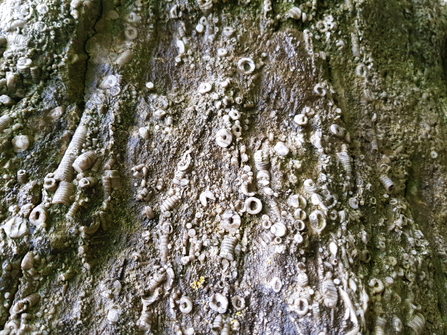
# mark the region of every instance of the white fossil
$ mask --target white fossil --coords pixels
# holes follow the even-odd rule
[[[288,16],[293,19],[297,20],[301,19],[302,13],[301,9],[298,7],[292,7],[288,12]]]
[[[227,210],[223,214],[222,213],[220,226],[226,230],[230,232],[237,231],[239,228],[241,223],[241,219],[239,215],[231,210]]]
[[[286,145],[285,143],[281,142],[277,142],[275,146],[274,147],[275,152],[280,156],[287,156],[290,151],[290,150]]]
[[[32,142],[32,140],[30,136],[26,135],[17,135],[12,139],[12,143],[14,150],[14,151],[19,153],[27,150],[28,149]]]
[[[299,114],[295,115],[294,119],[293,119],[296,124],[300,126],[304,126],[308,124],[308,117],[304,114]]]
[[[225,148],[229,146],[231,146],[230,145],[232,141],[232,133],[226,129],[222,128],[224,129],[220,129],[216,134],[216,144],[221,147]]]
[[[274,292],[279,293],[281,291],[283,284],[279,277],[275,277],[277,276],[273,277],[269,283],[269,287],[273,289]]]
[[[24,218],[16,216],[8,220],[3,226],[4,231],[7,236],[11,238],[20,238],[28,234],[29,233],[28,226],[28,222],[29,221]]]
[[[200,199],[201,204],[205,207],[207,207],[208,201],[207,199],[212,200],[216,200],[215,196],[214,196],[213,192],[209,191],[203,191],[200,195],[199,199]]]
[[[319,234],[323,231],[326,226],[326,217],[322,211],[318,210],[314,210],[309,216],[309,219],[310,225],[313,230]]]
[[[332,275],[330,272],[326,274],[326,279],[323,280],[321,292],[323,296],[325,306],[331,308],[335,308],[338,300],[338,296],[337,289],[335,286],[334,282],[332,279]]]
[[[91,168],[94,164],[96,162],[97,156],[95,151],[87,151],[82,154],[76,158],[72,165],[75,170],[80,173],[85,171]]]
[[[283,223],[279,222],[278,222],[273,225],[272,226],[270,230],[274,235],[278,237],[282,237],[286,235],[287,233],[287,228]]]
[[[184,314],[188,314],[192,311],[193,307],[193,304],[191,300],[188,296],[182,296],[179,301],[179,307],[180,311]]]
[[[245,75],[252,74],[256,68],[254,61],[250,58],[244,57],[239,60],[237,66],[238,70]]]
[[[233,236],[226,235],[223,240],[221,245],[220,252],[219,256],[226,259],[230,261],[234,261],[234,247],[237,241],[236,237],[231,237]]]
[[[211,296],[209,304],[209,307],[213,310],[221,314],[226,313],[226,312],[228,308],[228,301],[227,297],[219,293],[216,293]]]
[[[30,223],[36,226],[37,227],[41,227],[45,228],[46,224],[47,216],[47,212],[44,206],[40,205],[34,208],[31,212],[29,218]]]
[[[198,90],[199,93],[203,94],[207,93],[211,91],[213,87],[212,83],[206,82],[204,82],[199,85]]]
[[[242,297],[238,295],[236,295],[231,298],[232,305],[235,309],[239,311],[239,310],[243,310],[245,307],[245,299]]]
[[[53,197],[52,203],[55,204],[63,204],[67,206],[69,206],[70,205],[72,201],[72,197],[75,191],[75,187],[72,183],[65,181],[60,181],[60,182]]]
[[[255,215],[261,212],[262,208],[263,208],[261,200],[255,197],[250,197],[246,199],[245,204],[245,209],[247,212],[248,213],[252,215]]]

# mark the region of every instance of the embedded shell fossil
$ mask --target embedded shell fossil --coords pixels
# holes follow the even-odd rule
[[[216,144],[221,147],[224,148],[229,147],[232,141],[232,136],[231,132],[226,129],[220,129],[216,134]]]

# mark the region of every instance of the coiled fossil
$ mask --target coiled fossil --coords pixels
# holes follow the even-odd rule
[[[71,204],[72,200],[71,198],[74,193],[75,189],[75,186],[70,182],[68,182],[64,180],[60,181],[59,185],[53,197],[52,203],[55,204],[63,204],[67,206]]]
[[[262,208],[262,201],[255,197],[250,197],[246,199],[245,204],[245,208],[248,214],[255,215],[261,212]]]
[[[380,177],[379,175],[379,179],[382,184],[387,192],[389,193],[393,192],[394,188],[394,183],[387,175],[383,174]]]
[[[297,208],[303,209],[306,208],[307,204],[307,203],[306,199],[302,196],[298,194],[296,194],[290,196],[287,201],[287,204],[292,207]]]
[[[75,201],[70,207],[70,208],[67,213],[66,216],[67,219],[73,219],[76,213],[80,206],[79,202]]]
[[[38,303],[41,297],[39,293],[34,293],[18,301],[12,308],[13,311],[17,314],[25,311],[29,308],[32,307]]]
[[[297,277],[297,282],[299,286],[304,287],[308,285],[308,277],[306,273],[304,272],[300,272]]]
[[[303,316],[307,314],[309,310],[309,303],[307,299],[303,297],[299,297],[299,298],[295,300],[294,305],[294,309],[296,313],[300,316]]]
[[[230,210],[226,211],[222,214],[221,228],[222,227],[228,231],[237,231],[239,228],[241,223],[241,219],[239,215],[236,213]]]
[[[160,236],[159,243],[158,248],[159,246],[160,258],[162,263],[166,263],[168,258],[168,250],[169,236],[166,234],[164,234]]]
[[[342,150],[341,152],[337,152],[337,156],[339,161],[343,168],[349,176],[353,173],[352,172],[351,158],[347,152],[347,148],[346,145],[344,145],[342,146]]]
[[[268,154],[266,154],[263,150],[259,150],[254,153],[254,161],[256,169],[260,171],[263,170],[268,170],[270,167],[270,162]]]
[[[247,75],[253,73],[256,68],[254,61],[250,58],[244,57],[239,60],[237,66],[240,73]]]
[[[31,211],[29,218],[30,223],[36,226],[37,227],[41,227],[45,228],[46,224],[47,214],[47,212],[44,206],[40,205],[36,207]]]
[[[293,19],[297,20],[301,19],[302,13],[301,9],[298,7],[292,7],[288,12],[288,16]]]
[[[234,248],[237,240],[236,237],[231,237],[233,236],[226,235],[223,240],[221,245],[220,252],[220,257],[232,261],[234,260]]]
[[[384,289],[384,285],[382,281],[376,278],[374,278],[370,280],[369,285],[372,288],[373,294],[378,294],[382,293]]]
[[[304,191],[305,190],[307,194],[311,195],[316,192],[317,187],[312,179],[308,179],[303,182]]]
[[[326,218],[323,212],[319,210],[315,210],[309,215],[309,219],[310,225],[313,230],[319,234],[326,226]]]
[[[323,296],[323,301],[325,306],[331,308],[335,308],[338,300],[338,293],[334,283],[332,279],[332,274],[328,273],[325,280],[324,280],[322,284],[322,288],[321,292]]]
[[[40,67],[34,66],[32,67],[30,67],[30,73],[32,80],[36,83],[38,83],[40,81],[41,77],[41,71]]]
[[[119,174],[117,170],[105,170],[103,175],[102,178],[103,189],[104,195],[104,200],[108,200],[111,195],[112,190],[120,187],[120,178]]]
[[[181,196],[180,194],[176,194],[164,200],[160,206],[160,208],[161,212],[165,212],[169,211],[175,207],[179,202],[181,200]]]
[[[414,332],[414,333],[418,335],[423,333],[425,326],[425,318],[421,313],[417,313],[407,324],[407,326],[411,328]]]
[[[59,181],[71,182],[73,173],[73,168],[72,166],[78,154],[78,153],[86,139],[87,128],[82,122],[77,128],[69,145],[57,169],[54,173],[54,178]]]
[[[379,316],[378,316],[376,320],[376,323],[374,328],[375,332],[376,335],[385,335],[385,331],[384,329],[386,324],[386,320],[383,318]]]
[[[81,173],[91,168],[94,164],[97,158],[96,152],[94,151],[87,151],[82,154],[76,158],[72,165],[75,170],[79,173]]]
[[[280,279],[280,278],[275,276],[275,277],[272,278],[269,284],[269,285],[273,290],[274,292],[279,293],[281,290],[283,285],[281,280]]]
[[[295,210],[293,215],[295,219],[302,221],[306,220],[307,216],[307,214],[303,209],[299,208]]]
[[[232,141],[232,137],[233,137],[231,132],[224,128],[222,129],[220,129],[216,134],[216,144],[221,147],[224,148],[229,147]]]
[[[206,15],[210,14],[212,10],[213,6],[213,2],[210,0],[197,0],[198,5],[201,11]]]
[[[336,124],[332,124],[330,127],[330,132],[337,137],[342,138],[343,138],[345,134],[345,129],[340,126]]]
[[[242,297],[238,295],[234,295],[231,300],[233,307],[237,310],[241,310],[245,308],[245,299]]]
[[[223,326],[223,322],[222,317],[220,314],[218,314],[213,321],[212,326],[213,327],[211,327],[213,331],[217,331],[216,332],[221,330]]]
[[[23,184],[25,184],[27,181],[27,174],[25,170],[22,169],[17,171],[17,179],[18,183]]]
[[[223,295],[219,293],[215,293],[211,298],[209,304],[210,308],[215,311],[222,314],[226,312],[228,308],[228,299]]]
[[[187,296],[183,296],[179,301],[179,307],[180,311],[184,314],[188,314],[192,311],[193,305],[191,299]]]

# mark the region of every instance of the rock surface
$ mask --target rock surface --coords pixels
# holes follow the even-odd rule
[[[0,0],[0,219],[0,261],[0,325],[2,334],[212,334],[444,334],[447,322],[446,211],[447,156],[445,151],[447,99],[446,10],[444,2],[415,0],[343,1],[315,0],[301,3],[261,1],[114,1],[78,0],[26,1]]]

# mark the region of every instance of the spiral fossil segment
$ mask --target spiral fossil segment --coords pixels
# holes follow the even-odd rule
[[[163,212],[166,212],[172,209],[179,203],[181,199],[181,195],[177,194],[174,195],[164,200],[160,206],[160,210]]]
[[[21,184],[25,184],[27,181],[27,174],[25,170],[22,169],[17,171],[17,181]]]
[[[65,204],[63,205],[68,206],[70,205],[72,201],[72,197],[75,191],[75,187],[71,182],[63,181],[64,180],[60,181],[58,186],[53,197],[52,202],[54,204]]]
[[[223,240],[221,244],[219,257],[224,258],[230,261],[234,261],[234,248],[237,241],[236,237],[231,237],[233,236],[226,235]]]
[[[425,328],[425,322],[426,324],[425,318],[422,314],[418,313],[407,323],[407,326],[413,330],[415,334],[422,334]]]
[[[380,176],[379,175],[379,179],[386,191],[390,193],[393,192],[394,188],[394,183],[390,177],[384,174]]]
[[[268,154],[266,153],[262,150],[259,150],[254,153],[254,160],[256,168],[260,171],[264,170],[268,170],[270,167],[270,162]]]
[[[69,145],[57,169],[54,173],[54,178],[58,181],[72,182],[73,169],[72,166],[86,138],[87,130],[87,126],[83,125],[81,120],[81,124],[77,128]]]
[[[214,331],[218,331],[222,330],[223,326],[223,323],[222,316],[223,315],[219,314],[214,318],[211,328]]]
[[[80,173],[85,171],[92,167],[94,164],[96,160],[97,156],[95,152],[93,151],[89,151],[82,154],[76,158],[72,165],[75,170],[76,171]]]
[[[298,7],[292,7],[289,11],[288,13],[289,17],[293,18],[293,19],[297,20],[301,19],[302,13],[301,9]]]

